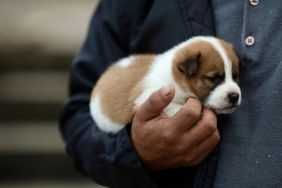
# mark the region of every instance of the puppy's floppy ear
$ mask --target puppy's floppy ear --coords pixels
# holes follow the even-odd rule
[[[188,59],[183,62],[182,62],[177,66],[179,66],[179,70],[185,74],[191,76],[196,73],[201,56],[201,55],[200,51],[197,55],[192,57]]]

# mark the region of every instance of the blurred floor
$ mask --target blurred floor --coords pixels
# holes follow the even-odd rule
[[[101,188],[90,179],[84,177],[74,169],[72,162],[65,154],[64,145],[59,132],[57,120],[60,109],[67,96],[68,76],[70,64],[82,43],[84,39],[89,19],[98,1],[94,0],[61,0],[53,1],[25,0],[0,0],[0,115],[0,188],[70,188],[74,187],[87,188]]]

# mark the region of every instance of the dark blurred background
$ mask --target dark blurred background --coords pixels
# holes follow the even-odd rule
[[[69,68],[72,60],[79,49],[85,37],[90,17],[95,9],[98,0],[0,0],[0,188],[47,188],[80,187],[99,188],[95,183],[79,174],[74,168],[72,163],[65,153],[63,143],[58,128],[58,116],[61,107],[67,96],[67,91]]]

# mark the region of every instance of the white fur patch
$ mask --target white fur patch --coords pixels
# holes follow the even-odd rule
[[[118,61],[115,65],[116,66],[122,67],[125,68],[135,63],[137,61],[134,61],[134,57],[130,57],[128,58],[124,58]]]
[[[143,91],[139,97],[135,100],[135,107],[137,108],[141,106],[149,97],[152,93],[156,91],[162,87],[166,85],[171,84],[175,87],[175,95],[173,100],[171,103],[171,105],[167,106],[164,110],[165,113],[170,116],[174,115],[178,110],[179,109],[179,104],[184,105],[187,98],[191,96],[195,96],[193,93],[189,93],[185,92],[180,88],[178,84],[174,79],[172,71],[172,66],[173,60],[175,56],[175,51],[174,49],[166,52],[165,53],[158,56],[157,57],[151,67],[149,72],[147,74],[142,81],[144,90]],[[178,104],[178,105],[173,105],[173,103]]]
[[[121,130],[125,125],[123,125],[117,124],[113,122],[103,114],[100,108],[100,103],[99,96],[97,95],[94,100],[93,99],[90,103],[90,110],[91,114],[97,125],[101,130],[110,133],[115,133]]]

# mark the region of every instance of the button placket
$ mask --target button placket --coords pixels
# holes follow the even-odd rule
[[[255,6],[259,4],[259,0],[249,0],[250,5],[251,5]]]
[[[244,41],[246,46],[253,46],[255,43],[255,37],[252,35],[248,35],[245,37],[245,41]],[[248,0],[250,5],[253,6],[257,6],[258,5],[260,1],[258,0]]]

